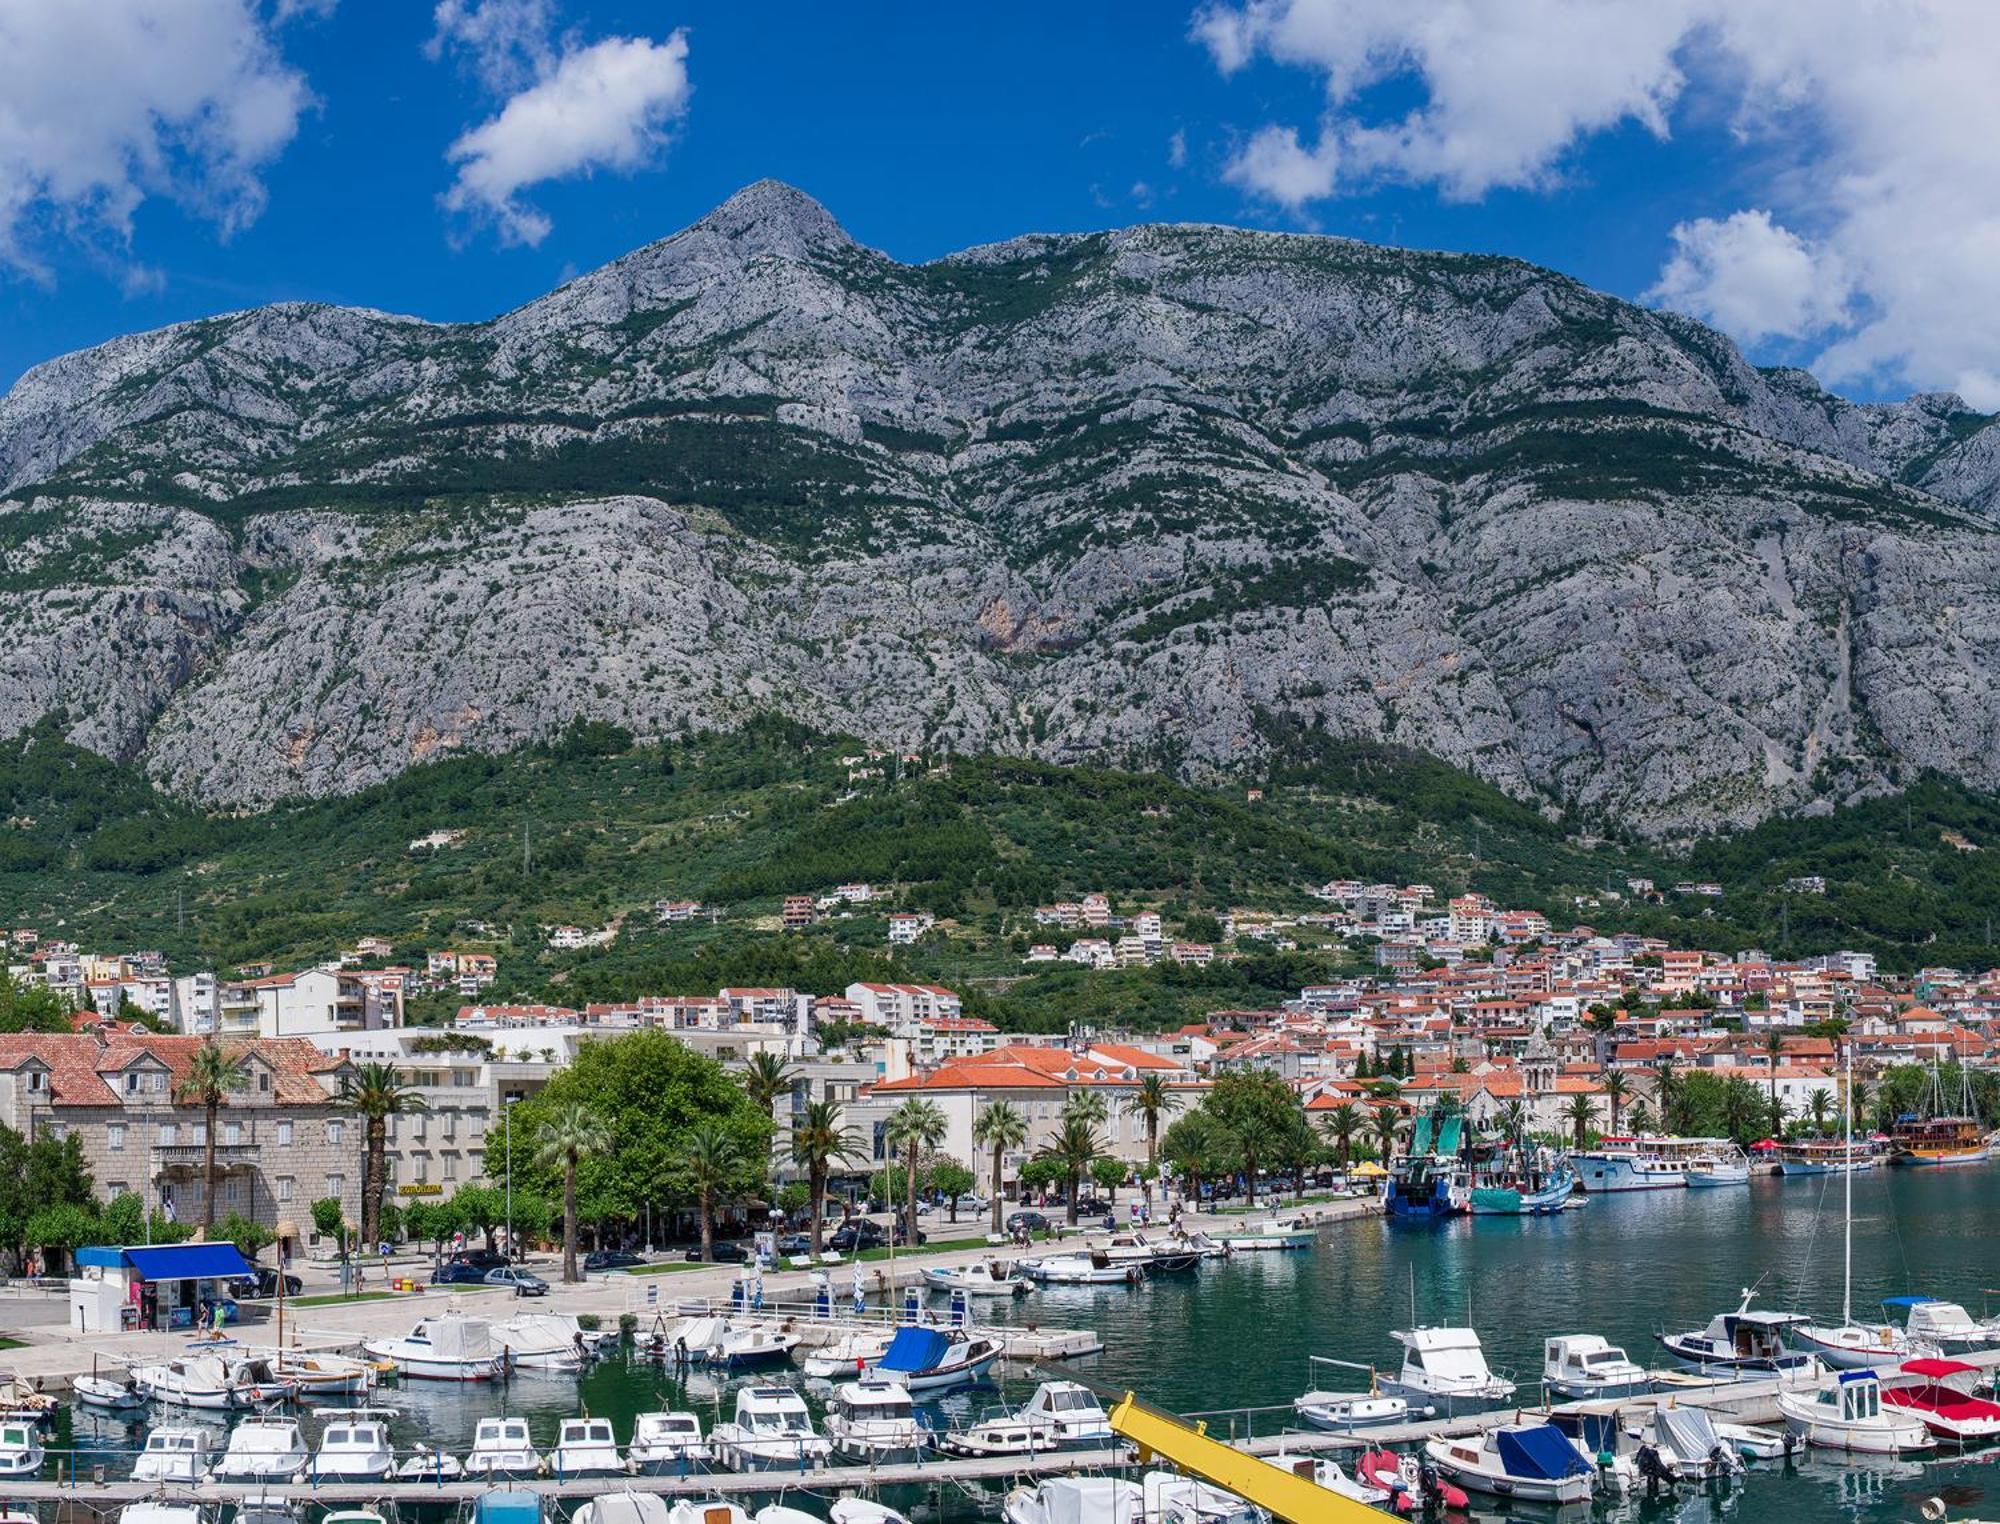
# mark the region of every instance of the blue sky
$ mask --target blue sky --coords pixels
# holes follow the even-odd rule
[[[1844,77],[1840,52],[1808,25],[1731,30],[1705,0],[1521,0],[1503,20],[1473,0],[1440,0],[1435,9],[1378,0],[1244,0],[1212,6],[668,4],[359,0],[226,0],[19,0],[21,14],[0,18],[0,100],[16,105],[15,131],[0,125],[0,386],[40,359],[139,328],[286,298],[360,304],[444,320],[485,318],[689,222],[750,180],[775,175],[816,195],[857,238],[909,261],[1028,231],[1074,231],[1152,220],[1207,220],[1346,234],[1405,245],[1514,253],[1625,296],[1667,301],[1730,327],[1760,359],[1807,363],[1856,396],[1956,384],[1987,406],[2000,405],[2000,334],[1935,312],[1936,282],[1981,267],[1977,199],[1951,227],[1895,230],[1926,207],[1870,204],[1856,186],[1871,172],[1935,179],[1983,169],[1978,144],[1947,164],[1920,163],[1928,148],[1858,143],[1869,110],[1890,114],[1927,100],[1996,138],[1970,83],[1955,97],[1953,51],[1995,64],[1987,23],[1943,0],[1931,48],[1882,41],[1901,68],[1887,83]],[[570,87],[624,122],[586,122],[575,146],[536,128],[527,105],[561,106]],[[63,92],[130,105],[121,125],[78,116]],[[1763,78],[1793,81],[1774,117]],[[634,68],[594,94],[597,64]],[[89,34],[130,25],[131,47]],[[1973,287],[1985,323],[2000,300]],[[21,127],[43,108],[56,131]],[[198,10],[206,32],[178,36]]]

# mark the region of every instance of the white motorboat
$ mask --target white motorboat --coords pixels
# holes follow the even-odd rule
[[[341,1355],[288,1348],[268,1352],[269,1365],[279,1378],[296,1386],[301,1397],[307,1401],[342,1396],[365,1396],[374,1390],[377,1376],[376,1368],[371,1363]]]
[[[134,1366],[132,1370],[133,1380],[144,1394],[161,1403],[194,1409],[227,1411],[252,1406],[252,1400],[247,1387],[233,1379],[222,1361],[212,1356],[190,1356],[153,1365]]]
[[[457,1458],[441,1448],[420,1444],[413,1455],[398,1466],[395,1473],[399,1481],[437,1484],[458,1480],[465,1475],[464,1466]]]
[[[1545,1341],[1543,1382],[1550,1392],[1567,1399],[1584,1400],[1641,1395],[1651,1390],[1652,1381],[1645,1369],[1629,1358],[1623,1348],[1610,1344],[1600,1336],[1583,1334],[1552,1337]]]
[[[717,1463],[737,1472],[803,1470],[824,1464],[831,1452],[831,1442],[814,1428],[808,1408],[798,1393],[788,1386],[754,1385],[738,1390],[733,1421],[717,1426],[709,1438]]]
[[[1790,1336],[1804,1352],[1817,1356],[1824,1364],[1835,1369],[1850,1370],[1882,1368],[1897,1365],[1906,1360],[1941,1353],[1937,1346],[1918,1343],[1903,1329],[1888,1323],[1858,1323],[1850,1319],[1836,1326],[1805,1322],[1792,1330]]]
[[[780,1503],[771,1503],[759,1508],[752,1518],[752,1524],[824,1524],[817,1515]]]
[[[1882,1393],[1883,1404],[1922,1420],[1933,1435],[1962,1444],[1982,1443],[2000,1436],[2000,1404],[1977,1397],[1974,1390],[1985,1371],[1980,1367],[1957,1361],[1936,1358],[1911,1360],[1902,1366],[1893,1385],[1885,1384]]]
[[[200,1427],[168,1425],[154,1427],[147,1433],[145,1445],[135,1461],[131,1480],[141,1482],[186,1485],[195,1485],[206,1479],[209,1468],[212,1437],[209,1430]]]
[[[395,1455],[386,1420],[396,1412],[385,1408],[358,1408],[354,1409],[316,1409],[314,1416],[326,1421],[313,1460],[314,1481],[373,1481],[389,1477],[395,1469]]]
[[[1884,1299],[1883,1306],[1903,1309],[1905,1316],[1905,1331],[1912,1340],[1935,1346],[1946,1355],[1962,1355],[2000,1347],[2000,1319],[1976,1319],[1960,1304],[1924,1296],[1904,1295]]]
[[[896,1333],[894,1327],[850,1332],[800,1359],[800,1367],[808,1377],[824,1380],[855,1376],[872,1367],[886,1352]]]
[[[217,1355],[227,1372],[230,1380],[244,1396],[248,1405],[259,1408],[292,1401],[299,1395],[300,1385],[283,1375],[271,1360],[261,1351],[243,1349],[219,1351]]]
[[[922,1272],[925,1281],[930,1287],[948,1292],[962,1291],[971,1296],[1015,1296],[1025,1294],[1032,1289],[1030,1282],[1008,1260],[990,1259],[966,1266],[947,1268],[927,1268]]]
[[[1897,1456],[1925,1451],[1934,1446],[1932,1434],[1920,1416],[1910,1410],[1882,1404],[1880,1378],[1871,1370],[1841,1370],[1812,1389],[1779,1392],[1776,1402],[1789,1432],[1814,1447],[1857,1453]]]
[[[47,1457],[37,1422],[18,1419],[0,1420],[0,1477],[34,1477],[41,1471]]]
[[[1431,1439],[1425,1443],[1425,1455],[1441,1474],[1469,1491],[1515,1500],[1562,1504],[1588,1502],[1596,1488],[1596,1472],[1569,1437],[1548,1423],[1506,1424],[1473,1436]]]
[[[720,1499],[683,1499],[673,1503],[667,1513],[666,1524],[750,1524],[749,1517],[740,1505]],[[596,1524],[655,1524],[651,1518],[626,1521],[599,1519]]]
[[[1390,1514],[1410,1514],[1419,1508],[1418,1466],[1414,1457],[1401,1457],[1391,1450],[1365,1451],[1356,1461],[1352,1475],[1338,1461],[1324,1456],[1294,1457],[1281,1453],[1271,1459],[1273,1464],[1282,1467],[1330,1492]],[[1463,1507],[1464,1494],[1454,1487],[1449,1490],[1453,1505]]]
[[[1750,1309],[1754,1289],[1744,1289],[1739,1307],[1733,1312],[1717,1314],[1703,1329],[1659,1335],[1660,1343],[1681,1362],[1699,1371],[1771,1371],[1795,1369],[1807,1364],[1811,1356],[1791,1349],[1785,1339],[1789,1331],[1809,1320],[1802,1315]]]
[[[1683,1182],[1689,1188],[1712,1188],[1749,1185],[1751,1165],[1741,1148],[1731,1143],[1721,1143],[1714,1148],[1706,1150],[1687,1160],[1683,1172]]]
[[[829,1516],[833,1524],[912,1524],[907,1515],[874,1500],[848,1494],[836,1500],[829,1506]]]
[[[1489,1370],[1478,1335],[1472,1328],[1421,1327],[1391,1333],[1404,1347],[1403,1365],[1397,1377],[1378,1380],[1380,1391],[1430,1404],[1447,1417],[1510,1401],[1516,1391],[1515,1384]]]
[[[300,1479],[311,1466],[311,1453],[295,1419],[272,1416],[256,1416],[243,1418],[229,1434],[226,1450],[213,1466],[210,1477],[217,1481],[283,1483]]]
[[[131,1375],[121,1380],[94,1374],[76,1377],[72,1385],[72,1395],[79,1404],[102,1411],[135,1411],[145,1408],[147,1398]]]
[[[1223,1231],[1220,1241],[1231,1252],[1247,1252],[1309,1249],[1317,1242],[1317,1229],[1304,1219],[1277,1218]]]
[[[1005,1524],[1139,1524],[1146,1501],[1141,1485],[1118,1478],[1081,1476],[1050,1478],[1032,1486],[1019,1486],[1008,1493],[1002,1507]]]
[[[581,1503],[571,1516],[571,1524],[668,1524],[674,1510],[667,1499],[657,1494],[628,1491],[601,1494]],[[729,1505],[714,1505],[718,1512],[728,1508],[740,1518],[742,1511]],[[727,1519],[718,1519],[714,1524],[728,1524]]]
[[[893,1380],[870,1378],[835,1386],[828,1404],[824,1423],[835,1454],[866,1464],[891,1464],[917,1461],[929,1447],[929,1431],[916,1416],[910,1391]]]
[[[230,1524],[303,1524],[300,1504],[281,1494],[265,1491],[245,1495],[236,1504]]]
[[[489,1321],[452,1312],[421,1318],[408,1335],[367,1342],[363,1347],[368,1354],[393,1362],[403,1377],[458,1381],[492,1380],[499,1372],[498,1351],[492,1341]]]
[[[1140,1285],[1146,1277],[1143,1265],[1114,1260],[1101,1250],[1092,1249],[1078,1252],[1057,1254],[1019,1261],[1018,1270],[1034,1282],[1050,1285]]]
[[[1314,1428],[1335,1432],[1344,1432],[1406,1422],[1414,1417],[1431,1417],[1435,1410],[1428,1406],[1412,1409],[1407,1398],[1370,1392],[1352,1393],[1312,1390],[1294,1400],[1294,1409],[1302,1421]]]
[[[982,1382],[1000,1358],[1003,1348],[996,1339],[966,1331],[910,1326],[898,1330],[888,1349],[873,1368],[876,1373],[899,1382],[913,1395],[933,1395]]]
[[[637,1415],[628,1454],[637,1474],[651,1476],[684,1474],[709,1459],[710,1452],[696,1415],[686,1411],[656,1411]]]
[[[1056,1450],[1110,1447],[1118,1443],[1107,1414],[1095,1393],[1079,1383],[1059,1380],[1040,1383],[1027,1403],[1012,1411],[978,1421],[966,1429],[937,1435],[938,1447],[954,1454],[973,1457],[1033,1454]]]
[[[800,1336],[773,1326],[758,1323],[740,1326],[732,1324],[726,1327],[708,1357],[710,1363],[731,1370],[763,1368],[786,1363],[801,1341]]]
[[[560,1424],[557,1443],[548,1456],[549,1469],[559,1479],[628,1474],[626,1457],[619,1450],[610,1419],[587,1417],[563,1419]]]
[[[128,1504],[117,1511],[117,1524],[206,1524],[206,1516],[203,1509],[195,1503],[171,1502],[162,1499]]]
[[[521,1417],[501,1416],[480,1419],[476,1426],[473,1446],[464,1463],[465,1476],[491,1480],[497,1478],[519,1479],[533,1477],[542,1470],[542,1457],[533,1446],[527,1420]]]
[[[575,1317],[549,1313],[524,1313],[493,1324],[489,1335],[503,1364],[513,1370],[576,1372],[595,1354],[595,1344]]]
[[[1145,1473],[1141,1480],[1142,1524],[1264,1524],[1268,1517],[1262,1509],[1233,1493],[1179,1473],[1155,1470]]]

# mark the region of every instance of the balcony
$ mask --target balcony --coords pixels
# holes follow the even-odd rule
[[[199,1143],[154,1143],[152,1149],[155,1167],[161,1170],[190,1168],[201,1169],[205,1165],[206,1145]],[[250,1143],[219,1143],[214,1147],[218,1169],[250,1168],[256,1161],[259,1153],[258,1145]]]

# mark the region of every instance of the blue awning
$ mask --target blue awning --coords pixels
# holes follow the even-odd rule
[[[1906,1308],[1933,1302],[1938,1299],[1929,1296],[1921,1295],[1899,1295],[1882,1299],[1881,1305],[1902,1307]]]
[[[878,1370],[887,1373],[917,1373],[935,1368],[950,1345],[949,1336],[935,1329],[910,1326],[899,1329],[888,1349],[878,1363]]]
[[[188,1243],[166,1246],[124,1248],[124,1259],[138,1271],[142,1279],[152,1281],[243,1276],[253,1273],[252,1268],[233,1243]]]
[[[1550,1424],[1517,1428],[1502,1428],[1495,1433],[1498,1454],[1508,1475],[1525,1479],[1556,1480],[1570,1476],[1590,1473],[1591,1468],[1568,1439]]]

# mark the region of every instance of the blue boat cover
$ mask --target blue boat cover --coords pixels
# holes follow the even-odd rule
[[[1921,1295],[1900,1295],[1883,1298],[1881,1305],[1887,1306],[1910,1307],[1929,1303],[1938,1299],[1929,1296]]]
[[[1552,1425],[1543,1424],[1518,1428],[1502,1428],[1495,1433],[1498,1454],[1508,1475],[1528,1479],[1555,1480],[1574,1475],[1590,1474],[1591,1468],[1568,1439]]]
[[[541,1524],[541,1501],[536,1493],[516,1490],[497,1490],[485,1493],[478,1498],[474,1515],[476,1524]]]
[[[950,1345],[949,1337],[939,1330],[919,1327],[904,1327],[898,1330],[890,1346],[878,1363],[878,1371],[917,1373],[935,1368]]]
[[[252,1274],[252,1268],[233,1243],[203,1243],[148,1247],[126,1247],[124,1257],[146,1281],[245,1276]]]

